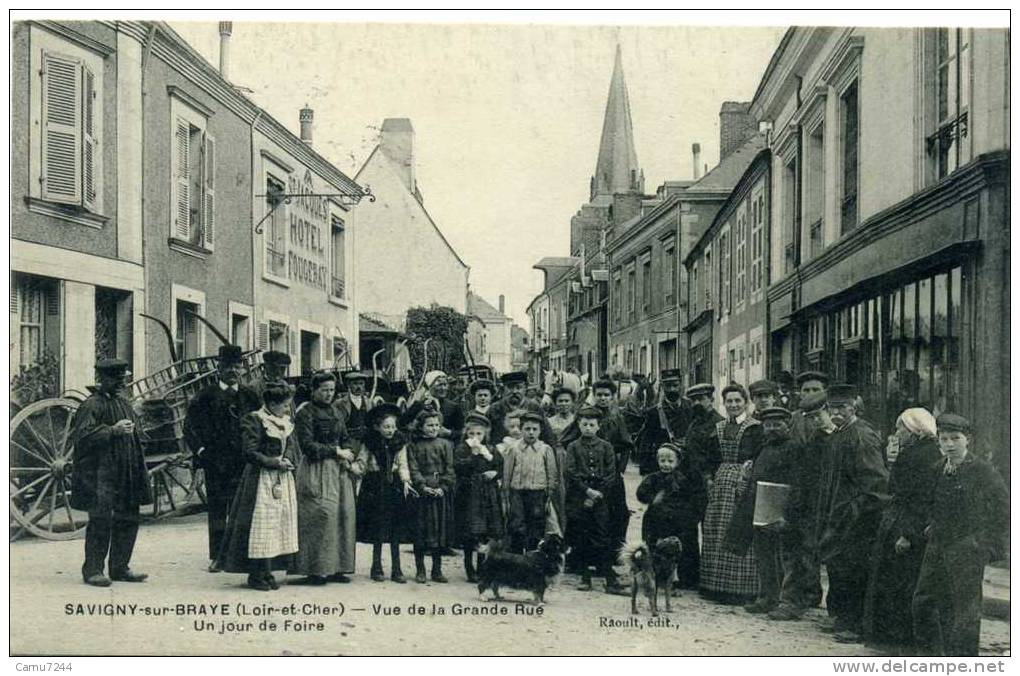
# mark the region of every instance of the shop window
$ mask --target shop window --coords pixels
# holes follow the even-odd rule
[[[334,215],[331,219],[332,255],[332,265],[331,274],[332,278],[331,291],[332,296],[339,299],[345,298],[345,229],[343,220]]]
[[[264,233],[266,260],[266,270],[270,275],[280,278],[287,278],[287,206],[282,196],[287,192],[283,180],[267,174],[266,185],[266,192],[267,210],[272,209],[272,213],[264,225]]]
[[[842,233],[846,233],[854,229],[858,223],[858,178],[859,166],[858,162],[859,124],[858,83],[854,80],[840,97],[841,119],[840,133],[842,154],[841,160],[842,176],[841,215]]]

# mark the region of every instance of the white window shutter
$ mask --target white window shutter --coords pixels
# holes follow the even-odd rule
[[[85,65],[83,73],[82,130],[83,134],[82,149],[82,185],[83,205],[91,211],[96,211],[99,162],[99,154],[100,150],[97,141],[97,122],[95,118],[96,100],[95,74]]]
[[[257,349],[264,351],[268,351],[270,342],[269,335],[269,326],[268,322],[259,322],[257,325]]]
[[[214,243],[215,221],[215,138],[210,134],[205,134],[204,141],[204,185],[203,208],[204,243],[207,249],[213,249]]]
[[[175,122],[175,147],[173,173],[175,194],[174,209],[174,236],[179,239],[189,241],[191,229],[189,192],[190,188],[189,174],[190,158],[190,124],[182,118],[177,118]]]
[[[41,195],[44,200],[70,204],[82,204],[81,146],[82,114],[81,110],[82,68],[79,60],[52,52],[43,52],[41,79],[42,102]]]

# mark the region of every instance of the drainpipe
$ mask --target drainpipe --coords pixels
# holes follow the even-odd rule
[[[150,270],[146,264],[146,238],[149,230],[145,226],[146,216],[146,183],[145,179],[146,159],[146,122],[147,71],[151,56],[152,48],[158,25],[154,22],[149,25],[142,52],[140,68],[140,91],[141,121],[140,140],[141,144],[140,155],[142,178],[142,184],[140,200],[140,216],[142,220],[141,234],[143,279],[144,288],[142,296],[143,300],[143,308],[133,308],[135,313],[148,311],[148,296],[150,287],[148,278]],[[142,364],[140,370],[144,375],[149,373],[147,364]],[[149,361],[148,348],[144,351],[145,361]],[[134,321],[132,321],[132,330],[134,330]],[[139,370],[137,363],[134,370]]]
[[[253,229],[260,217],[256,213],[256,178],[259,174],[256,158],[255,136],[257,124],[264,112],[263,108],[258,108],[257,112],[250,123],[250,151],[251,183],[250,187],[251,203],[249,233],[251,244],[252,286],[252,308],[254,325],[252,329],[252,349],[258,349],[259,301],[258,297],[259,285],[257,281],[260,276],[257,271],[258,253],[257,236]]]

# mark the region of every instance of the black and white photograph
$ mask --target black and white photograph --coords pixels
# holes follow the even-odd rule
[[[76,657],[447,656],[656,656],[713,658],[697,668],[756,668],[728,657],[771,657],[774,672],[1005,672],[1010,654],[1010,181],[1011,47],[1009,10],[872,12],[716,11],[193,11],[12,11],[9,16],[9,668],[18,671],[73,671]]]

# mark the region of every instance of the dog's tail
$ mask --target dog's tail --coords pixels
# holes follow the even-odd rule
[[[647,544],[643,541],[637,541],[635,542],[627,542],[620,550],[618,559],[621,564],[631,568],[645,560],[650,559],[651,553]]]

